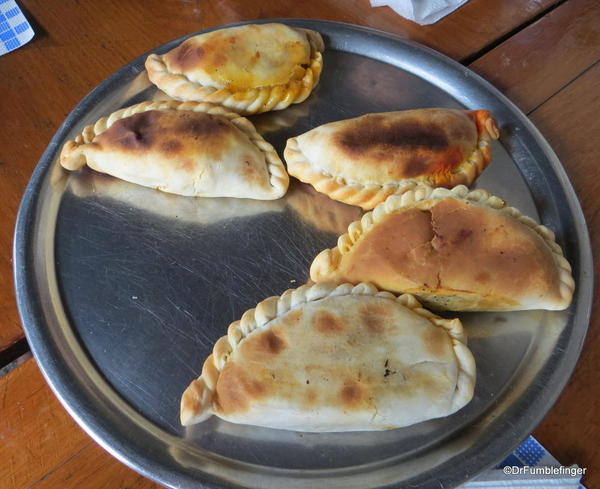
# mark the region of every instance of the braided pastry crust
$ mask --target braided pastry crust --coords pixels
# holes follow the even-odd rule
[[[426,309],[412,296],[407,294],[396,296],[388,292],[381,292],[370,284],[362,283],[355,286],[348,284],[334,285],[330,283],[319,283],[312,285],[304,285],[296,289],[288,290],[281,295],[268,298],[259,303],[256,307],[245,312],[240,320],[234,322],[228,327],[227,335],[220,338],[215,345],[212,353],[204,363],[201,376],[190,384],[183,394],[181,401],[181,423],[186,426],[200,422],[215,414],[228,420],[217,393],[217,385],[224,369],[229,362],[235,362],[236,353],[247,340],[270,330],[278,320],[295,311],[301,311],[311,304],[325,303],[327,299],[345,297],[375,297],[400,305],[445,331],[450,339],[456,365],[456,383],[448,406],[449,412],[454,412],[469,402],[473,394],[476,373],[474,359],[466,344],[465,332],[459,319],[448,320],[439,317]],[[367,429],[383,429],[374,424],[372,428],[358,427],[350,425],[342,430]],[[269,426],[269,417],[266,412],[263,426]],[[308,429],[303,425],[304,431],[328,431],[325,429]],[[302,424],[302,420],[297,420],[300,424],[290,428],[295,429]],[[313,352],[304,352],[309,356]],[[306,362],[311,363],[309,359],[305,358]]]
[[[470,185],[487,166],[491,159],[490,141],[499,137],[498,129],[492,115],[486,110],[464,111],[441,109],[420,109],[411,111],[371,114],[353,119],[326,124],[297,137],[289,138],[284,152],[289,174],[312,186],[333,199],[368,210],[372,209],[391,195],[413,188],[418,184],[451,187],[461,184]],[[468,136],[452,136],[453,130],[457,133],[466,132]],[[457,156],[469,149],[465,157]]]
[[[73,140],[66,142],[61,152],[60,163],[66,170],[78,170],[88,162],[87,152],[93,148],[95,138],[104,133],[116,122],[141,113],[153,111],[167,112],[172,111],[183,112],[202,113],[225,118],[236,128],[244,134],[252,144],[263,154],[267,168],[270,189],[268,198],[273,199],[283,196],[287,190],[289,178],[281,160],[272,145],[262,138],[249,120],[218,105],[195,102],[184,102],[173,100],[165,100],[161,101],[148,101],[118,110],[106,117],[101,118],[94,124],[86,126],[81,133]]]
[[[324,250],[317,255],[309,269],[312,281],[333,280],[344,275],[341,268],[343,257],[354,251],[360,241],[388,216],[400,210],[414,208],[431,208],[438,201],[449,198],[472,203],[498,211],[502,214],[509,216],[536,233],[543,241],[548,248],[557,271],[556,299],[539,297],[539,303],[527,305],[516,303],[511,307],[500,303],[497,308],[485,309],[470,308],[461,302],[461,308],[453,308],[451,302],[448,308],[452,310],[500,310],[543,309],[560,310],[568,307],[571,301],[575,285],[570,264],[566,259],[560,246],[556,243],[554,233],[547,227],[536,223],[532,218],[524,215],[517,209],[509,206],[501,199],[482,189],[471,191],[463,184],[450,189],[432,187],[424,185],[418,185],[399,194],[390,196],[382,203],[376,206],[374,210],[363,215],[361,219],[350,224],[347,232],[339,237],[336,248]],[[416,290],[405,290],[414,294],[429,305],[445,309],[442,303],[431,303],[435,296],[428,297],[429,292],[422,291],[423,296]],[[428,204],[420,207],[419,203]],[[478,257],[473,257],[475,264]]]
[[[311,185],[318,191],[328,196],[332,199],[351,205],[358,206],[365,210],[371,209],[391,195],[401,193],[415,187],[417,183],[412,181],[402,182],[391,182],[383,185],[364,183],[348,180],[341,176],[334,176],[322,170],[315,169],[313,165],[307,159],[299,147],[297,138],[290,138],[287,143],[284,154],[290,175],[294,176],[303,182]]]
[[[310,49],[310,58],[306,66],[299,65],[293,78],[279,84],[263,86],[253,86],[242,88],[237,88],[230,86],[213,86],[191,79],[185,67],[179,67],[174,71],[169,69],[164,56],[153,54],[149,55],[145,63],[150,81],[173,98],[180,100],[184,100],[208,102],[221,105],[234,110],[243,115],[248,115],[284,109],[293,104],[299,103],[305,100],[317,84],[323,67],[322,53],[324,49],[323,40],[319,33],[306,29],[294,29],[294,31],[302,33],[305,37]],[[240,26],[243,28],[252,26]],[[280,24],[270,24],[276,26]],[[303,73],[299,74],[300,69]]]

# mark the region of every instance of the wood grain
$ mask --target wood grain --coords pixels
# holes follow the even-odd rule
[[[535,109],[528,114],[554,149],[566,170],[581,203],[589,228],[593,252],[596,258],[600,252],[600,182],[595,178],[600,121],[597,115],[600,110],[600,4],[587,0],[573,0],[564,4],[488,53],[470,66],[493,82],[524,110]],[[595,294],[591,321],[581,355],[574,373],[558,401],[533,434],[564,465],[576,464],[589,468],[584,480],[588,487],[600,487],[600,473],[596,470],[600,465],[600,427],[596,410],[600,392],[600,385],[595,380],[600,342],[599,295]],[[594,272],[597,281],[600,268],[596,260]]]
[[[90,442],[65,462],[28,487],[27,489],[119,489],[123,488],[132,489],[164,489],[161,485],[155,483],[127,467],[116,459],[94,442]],[[80,430],[78,426],[74,426],[73,430]]]
[[[0,379],[0,461],[0,480],[15,488],[25,487],[43,476],[65,461],[90,442],[89,437],[80,430],[73,430],[74,423],[59,404],[44,381],[34,361],[30,360]]]
[[[600,252],[600,181],[596,179],[598,156],[597,148],[600,131],[600,87],[600,61],[551,99],[530,114],[532,120],[547,138],[565,167],[581,203],[589,228],[593,251],[596,257],[594,275],[597,283],[600,276],[600,263],[597,258]],[[597,409],[600,398],[600,385],[597,381],[598,357],[600,350],[600,296],[595,294],[591,321],[580,359],[572,377],[557,403],[533,434],[564,465],[575,464],[589,468],[585,479],[588,487],[600,487],[600,425]]]
[[[469,66],[494,84],[524,111],[529,112],[541,104],[578,76],[591,65],[600,59],[600,2],[593,0],[572,0],[561,5],[539,20],[513,36],[493,50],[489,52]]]
[[[0,466],[0,478],[2,488],[11,489],[36,488],[87,489],[125,488],[134,489],[157,489],[161,487],[133,471],[114,458],[93,441],[74,422],[53,395],[33,360],[29,360],[0,379]]]

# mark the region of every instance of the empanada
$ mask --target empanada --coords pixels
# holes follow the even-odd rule
[[[64,145],[60,158],[61,165],[68,170],[77,170],[86,164],[93,169],[137,184],[184,196],[219,197],[231,197],[269,200],[281,198],[287,190],[289,178],[281,161],[273,147],[257,133],[250,121],[217,105],[195,102],[159,101],[142,103],[119,110],[84,129],[80,136]]]
[[[163,55],[151,54],[145,61],[149,79],[159,88],[176,99],[216,103],[246,115],[284,109],[290,105],[304,101],[318,82],[323,63],[321,52],[325,49],[320,33],[306,29],[289,27],[282,24],[273,23],[269,24],[251,24],[221,29],[191,37],[177,47]]]
[[[472,398],[475,379],[474,359],[465,344],[464,332],[460,321],[442,319],[426,310],[410,294],[397,297],[367,284],[349,285],[316,284],[286,291],[282,296],[267,298],[230,325],[227,335],[218,340],[211,355],[205,361],[201,376],[186,389],[181,399],[181,421],[184,426],[202,421],[214,414],[230,422],[282,429],[312,432],[378,430],[396,428],[451,414],[467,404]]]
[[[340,237],[336,248],[322,251],[312,263],[310,272],[311,280],[359,283],[367,280],[383,290],[415,294],[425,305],[433,308],[460,311],[503,311],[537,309],[562,310],[570,304],[574,287],[570,266],[555,240],[554,233],[483,190],[469,191],[464,185],[449,189],[419,186],[400,195],[392,196],[349,226],[348,232]]]
[[[319,191],[337,200],[366,209],[372,209],[400,188],[410,184],[423,183],[433,186],[451,187],[460,184],[470,185],[487,166],[491,158],[490,140],[498,138],[499,133],[493,118],[487,110],[419,109],[396,112],[369,114],[356,118],[324,124],[301,135],[288,140],[284,155],[290,175],[312,185]]]

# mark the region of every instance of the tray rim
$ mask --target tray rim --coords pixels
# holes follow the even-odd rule
[[[576,342],[561,358],[560,379],[553,390],[543,389],[543,403],[537,399],[533,402],[541,406],[536,415],[530,417],[519,426],[524,433],[514,437],[511,445],[479,465],[476,472],[468,471],[469,478],[499,462],[518,445],[551,409],[573,372],[581,351],[589,323],[593,297],[593,266],[590,237],[580,203],[564,169],[548,143],[539,131],[517,107],[491,84],[460,63],[432,49],[398,35],[371,28],[340,22],[312,19],[260,19],[221,25],[191,33],[157,47],[132,60],[100,83],[77,104],[57,130],[37,164],[24,193],[17,216],[14,237],[13,261],[17,305],[25,334],[40,369],[50,387],[63,406],[82,428],[98,443],[119,460],[143,475],[162,484],[178,487],[182,483],[192,483],[204,488],[203,482],[190,474],[184,474],[171,468],[159,467],[150,455],[137,453],[130,439],[123,441],[104,427],[98,413],[80,403],[81,386],[72,385],[72,372],[64,358],[55,358],[60,351],[50,332],[45,330],[43,309],[40,297],[35,296],[36,273],[33,224],[40,213],[40,191],[60,144],[79,119],[84,109],[93,107],[98,98],[107,93],[131,70],[141,65],[150,53],[166,51],[191,36],[223,28],[252,23],[280,22],[286,24],[306,27],[323,25],[371,34],[404,44],[474,79],[479,86],[489,92],[522,122],[548,159],[553,175],[559,182],[570,211],[575,218],[574,224],[578,240],[579,276],[577,281],[578,313],[572,324],[581,330]],[[444,481],[452,485],[467,481],[464,470],[453,473]],[[202,477],[210,482],[210,487],[229,487],[202,471]],[[430,487],[440,487],[441,482],[436,482]],[[168,436],[178,440],[174,435],[164,432]]]

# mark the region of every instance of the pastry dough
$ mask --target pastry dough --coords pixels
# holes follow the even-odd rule
[[[251,24],[217,30],[191,37],[174,49],[163,55],[151,54],[145,61],[149,79],[159,88],[176,99],[202,101],[220,104],[244,115],[283,109],[294,103],[299,103],[306,99],[318,82],[323,63],[321,52],[325,49],[320,33],[308,29],[296,28],[274,23],[270,24]]]
[[[336,248],[322,251],[313,261],[310,272],[312,281],[356,282],[368,281],[385,290],[414,294],[428,307],[459,311],[502,311],[536,309],[562,310],[570,304],[574,287],[570,266],[555,239],[553,232],[483,190],[470,191],[464,186],[448,189],[419,186],[397,196],[392,196],[349,226],[348,232],[340,237]]]
[[[77,170],[86,164],[95,170],[141,185],[184,196],[231,197],[269,200],[281,198],[287,190],[289,178],[281,161],[273,147],[260,136],[248,120],[213,104],[175,101],[160,101],[141,103],[118,111],[85,128],[80,136],[64,145],[60,158],[61,165],[68,170]]]
[[[487,166],[491,158],[490,140],[498,138],[498,130],[491,114],[485,110],[470,111],[446,109],[419,109],[406,111],[372,114],[322,125],[289,140],[284,152],[289,174],[313,186],[319,191],[337,200],[366,209],[371,209],[401,188],[418,183],[424,183],[433,186],[451,187],[460,184],[470,185]]]
[[[214,414],[227,421],[290,430],[319,432],[392,429],[451,414],[467,404],[472,398],[475,379],[474,359],[465,344],[464,332],[460,321],[442,319],[426,310],[410,294],[397,297],[367,284],[351,285],[316,284],[286,291],[282,296],[267,298],[230,325],[227,335],[218,340],[211,355],[205,361],[201,376],[186,389],[181,399],[181,423],[190,425],[204,420]]]

